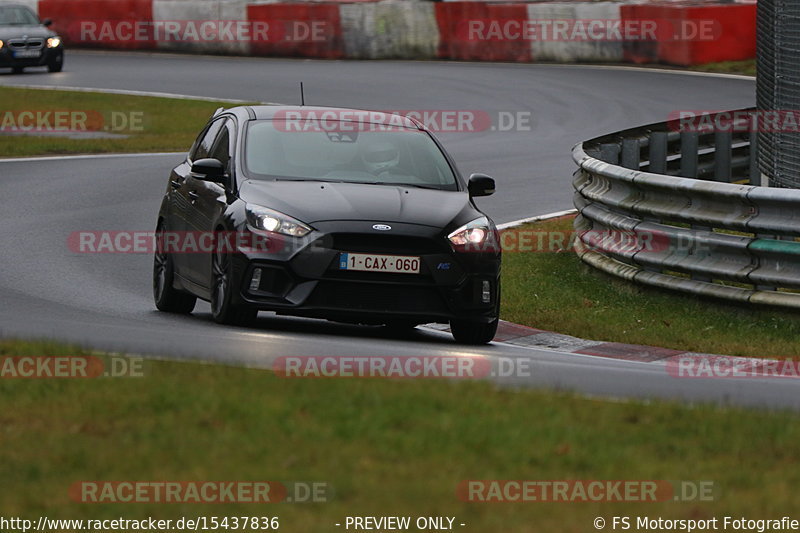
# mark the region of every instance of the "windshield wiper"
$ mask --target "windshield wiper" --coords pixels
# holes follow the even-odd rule
[[[357,183],[375,185],[381,185],[401,187],[410,187],[426,189],[433,190],[445,190],[440,187],[428,185],[405,183],[381,182],[376,181],[374,182],[347,182],[350,183]]]
[[[275,178],[274,181],[281,181],[304,182],[316,182],[337,183],[342,183],[342,180],[333,180],[313,178]]]
[[[432,185],[412,184],[405,183],[401,184],[398,185],[402,186],[405,186],[419,188],[431,190],[445,190],[441,188],[442,187]]]

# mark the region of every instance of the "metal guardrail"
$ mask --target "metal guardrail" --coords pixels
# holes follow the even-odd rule
[[[580,168],[574,174],[574,203],[579,213],[574,223],[577,234],[576,249],[582,261],[604,272],[629,281],[698,295],[748,303],[800,308],[800,190],[762,187],[755,157],[751,157],[757,142],[757,134],[750,128],[732,128],[728,131],[680,131],[680,125],[674,121],[641,127],[604,136],[576,145],[573,150],[573,158]]]

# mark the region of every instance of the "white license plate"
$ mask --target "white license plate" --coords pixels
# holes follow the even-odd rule
[[[14,52],[14,58],[38,58],[41,54],[41,50],[22,50]]]
[[[377,254],[341,253],[339,260],[339,270],[366,271],[374,272],[403,273],[416,274],[420,273],[420,257],[414,256],[400,256]]]

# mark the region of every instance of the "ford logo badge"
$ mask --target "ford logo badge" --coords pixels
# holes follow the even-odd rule
[[[392,229],[391,226],[384,224],[376,224],[372,226],[373,229],[379,231],[388,231]]]

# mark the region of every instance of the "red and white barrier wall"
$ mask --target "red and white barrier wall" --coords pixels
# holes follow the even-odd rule
[[[121,32],[118,28],[133,29],[139,24],[153,21],[153,0],[38,0],[38,10],[40,18],[51,18],[54,22],[53,29],[59,32],[66,43],[77,44],[88,47],[97,47],[121,49],[153,49],[156,43],[150,39],[128,39],[126,30]],[[106,22],[115,21],[114,32],[104,30],[113,28]]]
[[[659,63],[686,65],[755,57],[755,2],[744,0],[727,4],[697,0],[618,3],[614,2],[527,2],[493,3],[481,1],[338,0],[265,3],[258,0],[21,0],[37,10],[41,18],[51,18],[69,46],[127,49],[158,49],[205,53],[293,57],[373,59],[395,58],[530,62],[534,61]],[[636,25],[652,38],[618,38],[572,31],[582,24],[605,28]],[[571,31],[545,35],[524,29],[566,27]]]
[[[152,0],[153,22],[165,22],[225,21],[247,21],[247,9],[245,0],[230,0],[222,2],[215,0]],[[245,55],[250,53],[250,44],[245,40],[223,37],[212,40],[189,40],[178,38],[169,38],[166,30],[156,42],[159,49],[203,53],[212,53]]]
[[[694,30],[707,31],[712,38],[696,38],[676,39],[664,34],[656,42],[624,43],[624,61],[638,63],[660,62],[679,65],[692,65],[720,61],[754,58],[756,51],[756,2],[715,4],[650,4],[624,5],[620,7],[622,19],[669,20],[673,27],[679,29],[683,25],[687,35]]]
[[[339,8],[342,27],[345,57],[357,59],[377,59],[394,58],[411,59],[436,57],[439,40],[439,32],[432,2],[383,1],[384,2],[342,4]]]

